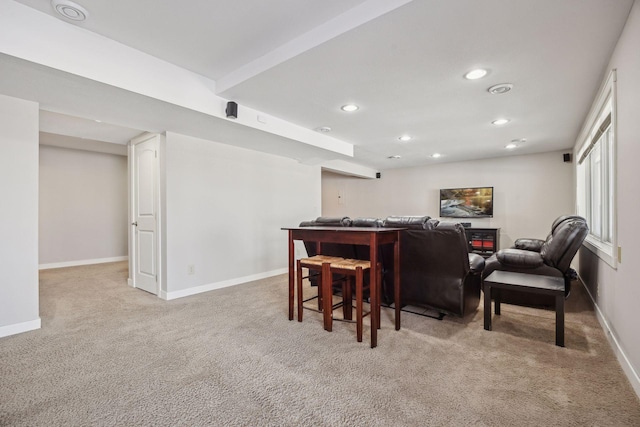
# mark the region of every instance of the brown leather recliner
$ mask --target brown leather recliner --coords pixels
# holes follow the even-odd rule
[[[513,248],[505,249],[499,251],[488,259],[482,275],[484,279],[497,270],[558,277],[563,277],[565,281],[565,295],[569,296],[571,280],[575,277],[575,271],[569,267],[577,251],[588,234],[589,229],[584,218],[572,215],[559,217],[552,225],[552,229],[546,240],[534,239],[517,239]],[[555,306],[554,298],[543,295],[533,295],[504,290],[501,294],[501,300],[506,303],[535,306]]]
[[[426,217],[388,217],[384,223],[384,227],[407,227],[401,234],[400,250],[401,254],[400,266],[401,274],[401,305],[415,305],[430,308],[443,313],[464,316],[476,310],[480,299],[481,272],[484,267],[484,259],[476,254],[469,254],[467,241],[463,227],[456,223],[439,223]],[[384,246],[382,251],[384,270],[383,290],[386,301],[393,301],[393,248]]]

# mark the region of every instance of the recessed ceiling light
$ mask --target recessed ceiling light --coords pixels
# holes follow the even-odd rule
[[[430,156],[433,158],[439,158],[443,155],[439,153],[435,153]]]
[[[399,155],[391,155],[393,156],[389,156],[388,159],[399,159],[402,157]]]
[[[98,119],[93,120],[97,123],[102,123],[102,121]]]
[[[501,94],[505,93],[509,91],[513,88],[513,85],[508,83],[502,83],[504,84],[499,84],[492,86],[487,89],[489,93],[494,94]]]
[[[503,125],[509,122],[510,121],[509,119],[501,118],[502,119],[497,119],[493,121],[492,120],[492,124],[497,125]]]
[[[322,126],[317,128],[316,127],[316,131],[323,133],[327,133],[331,131],[332,130],[331,127],[326,126]]]
[[[51,4],[53,8],[58,14],[67,19],[79,22],[86,20],[89,15],[88,11],[84,8],[76,3],[68,0],[51,0]]]
[[[353,112],[359,109],[359,106],[358,106],[354,104],[346,104],[341,107],[342,110],[346,112]]]
[[[412,139],[412,137],[408,135],[403,135],[398,138],[399,140],[404,142],[408,141]]]
[[[471,80],[479,79],[487,75],[487,70],[485,69],[475,69],[468,72],[464,75],[465,78]]]
[[[518,146],[514,143],[511,143],[507,145],[504,147],[507,149],[514,149]]]

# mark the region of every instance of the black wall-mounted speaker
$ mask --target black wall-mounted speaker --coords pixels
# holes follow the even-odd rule
[[[377,179],[381,178],[381,173],[379,172],[376,173],[376,177]]]
[[[227,104],[226,110],[225,110],[227,118],[229,118],[236,119],[238,115],[237,114],[237,110],[238,106],[236,102],[230,101]]]
[[[565,153],[564,152],[563,157],[564,162],[570,163],[572,161],[571,158],[571,153]]]

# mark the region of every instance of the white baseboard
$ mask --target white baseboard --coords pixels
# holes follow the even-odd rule
[[[97,264],[115,262],[124,261],[128,261],[128,256],[122,256],[118,257],[81,260],[57,263],[39,264],[39,270],[43,270],[50,269],[67,267]]]
[[[0,327],[0,338],[21,333],[39,329],[41,328],[41,320],[42,319],[38,318],[34,320],[6,326]]]
[[[607,320],[601,310],[587,286],[583,283],[583,287],[587,292],[595,308],[596,316],[600,324],[603,329],[611,347],[615,354],[617,359],[638,397],[640,398],[640,377],[636,371],[625,353],[621,347],[615,335],[612,331]]]
[[[194,287],[183,290],[171,292],[168,292],[161,290],[159,297],[165,300],[171,300],[210,291],[253,281],[267,278],[283,274],[288,273],[288,268],[285,268],[257,274],[228,280]]]

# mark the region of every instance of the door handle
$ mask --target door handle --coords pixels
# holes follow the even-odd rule
[[[136,222],[132,222],[131,226],[132,225],[137,227],[138,225],[137,220]]]

